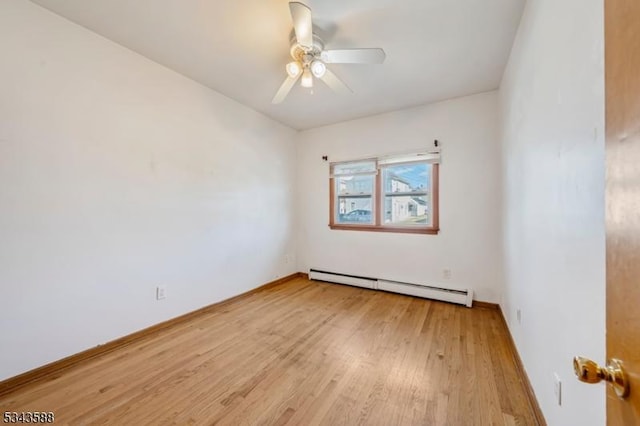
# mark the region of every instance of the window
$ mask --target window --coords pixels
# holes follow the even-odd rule
[[[330,228],[335,229],[434,234],[438,233],[438,185],[439,153],[417,153],[407,155],[331,164],[330,191]]]
[[[337,223],[346,224],[363,224],[374,225],[373,215],[372,214],[373,208],[375,183],[377,170],[375,161],[364,161],[362,162],[357,162],[338,164],[332,165],[332,171],[336,197],[335,202]]]

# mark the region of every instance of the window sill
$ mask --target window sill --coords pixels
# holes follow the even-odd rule
[[[398,227],[386,226],[364,225],[351,225],[329,224],[330,229],[335,230],[363,231],[374,232],[400,233],[438,235],[439,231],[439,228],[434,228]]]

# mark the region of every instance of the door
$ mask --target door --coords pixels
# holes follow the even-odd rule
[[[607,167],[606,189],[607,313],[607,359],[620,359],[629,380],[630,390],[628,397],[624,399],[618,397],[610,385],[607,391],[607,421],[610,426],[640,425],[640,0],[605,0],[605,80],[606,102],[606,145]]]

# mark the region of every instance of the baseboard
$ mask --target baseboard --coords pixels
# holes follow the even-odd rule
[[[523,382],[528,401],[532,412],[536,420],[538,426],[546,426],[547,424],[534,392],[527,374],[526,373],[522,360],[518,352],[503,312],[499,305],[495,305],[499,312],[508,336],[510,349],[513,357],[517,372]],[[482,304],[486,304],[486,302],[479,302]],[[495,304],[487,304],[491,306]]]
[[[74,366],[151,336],[158,332],[190,320],[201,315],[205,314],[231,303],[294,279],[303,277],[307,274],[295,273],[265,284],[241,294],[185,314],[154,325],[117,339],[64,358],[26,372],[16,376],[0,381],[0,397],[11,393],[27,385],[53,378],[61,372]]]

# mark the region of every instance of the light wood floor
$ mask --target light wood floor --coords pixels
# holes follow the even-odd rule
[[[32,385],[0,399],[0,411],[55,411],[56,424],[113,424],[118,425],[171,424],[270,425],[294,424],[357,425],[536,425],[515,365],[504,325],[496,309],[468,308],[439,302],[333,284],[313,282],[300,278],[235,301],[214,311],[67,370],[54,380]]]

